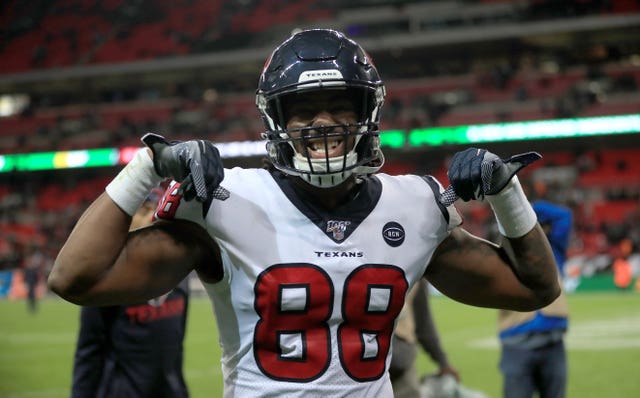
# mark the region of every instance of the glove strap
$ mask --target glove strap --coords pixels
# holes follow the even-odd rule
[[[141,148],[136,153],[132,159],[107,186],[105,190],[109,197],[124,211],[129,215],[132,216],[142,204],[152,189],[164,179],[155,173],[153,162],[146,148]]]
[[[522,188],[516,175],[514,175],[506,186],[498,193],[494,195],[488,195],[486,198],[490,205],[495,215],[500,233],[509,238],[517,238],[523,236],[534,228],[537,222],[537,217]]]

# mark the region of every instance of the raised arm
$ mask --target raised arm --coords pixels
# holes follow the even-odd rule
[[[216,250],[208,247],[206,232],[196,224],[187,221],[161,222],[128,233],[129,217],[104,193],[87,210],[78,222],[56,259],[48,281],[50,288],[56,293],[67,300],[77,304],[86,305],[130,304],[142,302],[165,293],[179,283],[189,272],[217,259],[207,259]],[[189,240],[181,239],[185,236],[191,236]]]
[[[456,300],[471,305],[525,311],[536,310],[549,304],[561,293],[554,256],[548,241],[515,175],[517,171],[528,163],[517,163],[507,166],[508,161],[504,161],[487,151],[471,148],[455,155],[448,175],[456,194],[464,200],[487,199],[493,210],[503,239],[502,247],[472,235],[460,227],[454,229],[437,249],[425,274],[428,280],[443,293]]]
[[[540,226],[536,226],[523,237],[509,240],[514,249],[509,250],[504,246],[499,246],[472,235],[462,228],[455,228],[451,234],[439,247],[432,262],[427,269],[425,276],[439,291],[455,300],[471,305],[520,311],[530,311],[546,306],[556,298],[560,291],[554,259]],[[518,254],[507,254],[511,251]]]
[[[213,280],[219,274],[212,268],[221,262],[218,247],[201,226],[189,221],[159,221],[150,226],[129,232],[131,217],[154,186],[165,177],[179,178],[190,192],[184,193],[205,203],[222,178],[222,166],[216,169],[216,175],[202,176],[204,151],[199,150],[199,142],[191,142],[183,146],[165,143],[159,146],[157,139],[155,152],[160,152],[171,146],[169,150],[155,155],[155,165],[148,150],[141,150],[107,187],[106,193],[102,194],[83,214],[57,257],[48,280],[49,287],[60,296],[76,304],[88,305],[126,304],[144,301],[165,293],[179,283],[191,270],[196,269],[205,280]],[[199,174],[198,183],[194,182],[193,173],[196,169]],[[157,167],[159,162],[169,170],[166,174],[164,169]]]

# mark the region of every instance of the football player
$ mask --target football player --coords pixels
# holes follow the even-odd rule
[[[514,173],[536,158],[532,153],[504,160],[483,149],[469,148],[454,155],[449,172],[452,189],[445,190],[434,177],[412,175],[392,176],[377,172],[384,162],[378,128],[386,88],[366,51],[342,33],[326,29],[310,29],[291,36],[275,49],[260,75],[256,102],[266,126],[266,148],[272,169],[224,169],[218,151],[210,141],[169,142],[159,135],[147,134],[142,139],[148,148],[141,149],[82,216],[59,254],[49,278],[50,288],[65,299],[81,305],[110,304],[145,300],[167,292],[195,268],[212,302],[220,333],[225,397],[391,397],[392,391],[388,370],[393,327],[410,288],[421,278],[427,278],[438,290],[458,301],[475,306],[530,310],[549,304],[560,292],[553,252]],[[458,197],[465,201],[485,199],[491,204],[507,246],[497,246],[464,231],[454,202]],[[127,233],[131,215],[150,190],[166,177],[174,180],[157,211],[158,221],[149,227]]]

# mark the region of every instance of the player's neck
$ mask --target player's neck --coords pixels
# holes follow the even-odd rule
[[[309,200],[329,210],[334,209],[353,199],[353,198],[358,191],[356,176],[352,176],[337,186],[329,188],[320,188],[313,186],[302,179],[297,177],[293,179],[293,185],[300,194],[307,200]]]

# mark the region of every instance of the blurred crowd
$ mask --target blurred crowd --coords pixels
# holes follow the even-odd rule
[[[640,186],[638,164],[619,166],[629,169],[624,173],[617,169],[610,171],[607,159],[617,159],[621,163],[634,161],[640,154],[640,149],[624,150],[595,150],[577,155],[561,156],[559,152],[544,152],[542,164],[521,175],[532,197],[541,198],[570,207],[574,214],[574,223],[565,270],[570,288],[575,289],[580,278],[612,273],[617,259],[627,261],[632,281],[640,276]],[[3,184],[5,191],[0,197],[0,222],[3,238],[0,242],[0,270],[25,269],[35,262],[42,279],[46,275],[53,259],[79,216],[93,199],[99,195],[117,170],[109,167],[103,170],[63,171],[37,172],[25,179],[25,174],[15,173],[11,180],[9,189]],[[465,227],[471,232],[491,239],[496,232],[494,217],[486,204],[477,202],[458,202],[457,205],[464,217]],[[442,155],[442,166],[435,170],[424,170],[424,165],[416,164],[413,172],[434,174],[446,185],[446,156]],[[600,175],[607,181],[590,185],[588,176]],[[392,155],[383,171],[392,171],[395,161]],[[631,280],[625,288],[633,289]],[[617,184],[616,179],[623,183]]]
[[[375,22],[376,11],[369,12],[370,25],[357,20],[358,8],[381,7],[381,1],[349,1],[349,8],[337,1],[242,0],[228,1],[179,0],[174,2],[109,0],[100,2],[85,0],[19,2],[10,0],[0,5],[0,24],[6,27],[0,51],[0,77],[72,67],[88,67],[229,51],[240,48],[260,48],[299,26],[335,24],[359,40],[415,31],[428,32],[558,20],[586,16],[622,16],[638,14],[640,7],[635,1],[481,1],[433,2],[437,12],[425,12],[430,2],[388,1],[392,18]],[[543,46],[532,40],[508,40],[496,48],[470,41],[463,52],[449,46],[434,46],[428,51],[408,47],[374,54],[380,69],[386,71],[388,97],[383,111],[382,130],[426,127],[640,113],[640,46],[637,41],[599,42],[603,35],[583,34],[577,42]],[[143,132],[154,131],[175,139],[206,138],[216,142],[257,140],[263,127],[254,104],[254,92],[261,60],[245,74],[240,68],[213,81],[202,71],[163,75],[154,79],[122,76],[108,84],[100,79],[78,79],[72,84],[48,84],[48,91],[34,83],[28,104],[19,114],[0,118],[0,154],[137,145]],[[637,140],[624,148],[609,147],[603,139],[592,149],[545,148],[543,163],[529,173],[530,188],[553,202],[569,206],[576,216],[566,273],[574,277],[612,271],[616,260],[622,258],[630,263],[632,275],[640,275],[640,171],[637,160],[640,150]],[[117,170],[109,169],[0,174],[0,270],[37,268],[41,282],[63,241],[84,209],[104,188]],[[460,203],[467,229],[486,237],[493,233],[493,219],[483,205]],[[419,161],[403,166],[403,171],[436,174],[446,184],[446,163],[451,147],[435,155],[433,149],[426,155],[437,160],[436,170]],[[386,171],[394,171],[401,156],[390,155]],[[424,13],[417,28],[406,15]],[[9,290],[0,279],[0,294]]]
[[[71,0],[51,2],[29,2],[9,1],[2,4],[2,21],[6,22],[5,41],[0,48],[0,80],[4,74],[55,71],[59,68],[105,67],[137,61],[160,62],[178,57],[216,54],[233,60],[233,49],[260,49],[281,38],[297,26],[335,26],[360,39],[376,40],[391,35],[428,34],[435,31],[459,32],[462,37],[467,29],[560,21],[564,18],[597,16],[618,19],[639,12],[640,6],[624,1],[575,1],[558,3],[551,1],[461,1],[457,2],[361,1],[346,6],[340,2],[269,0],[204,1],[182,0],[176,2]],[[617,33],[613,27],[610,34],[580,34],[564,42],[541,44],[539,38],[503,38],[494,44],[462,40],[454,46],[403,47],[375,50],[376,64],[385,71],[388,93],[381,129],[407,129],[423,127],[637,113],[640,109],[640,44],[623,38],[633,34],[633,30]],[[136,145],[139,132],[160,131],[177,138],[205,137],[217,142],[255,139],[262,126],[253,102],[258,72],[265,58],[258,56],[243,62],[196,68],[185,58],[183,70],[141,74],[121,72],[105,78],[61,79],[58,83],[8,86],[5,90],[30,91],[28,103],[18,115],[0,118],[0,153],[8,153]]]

